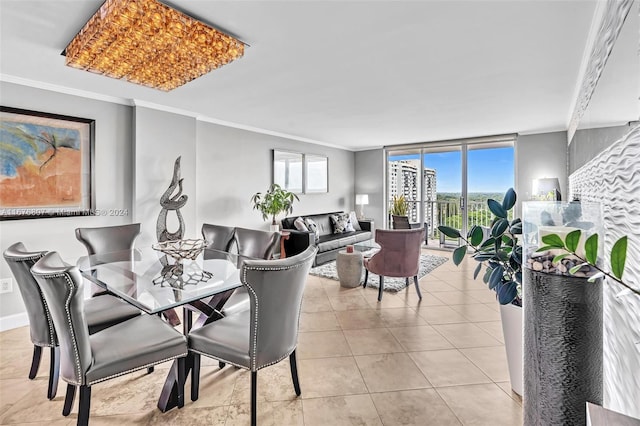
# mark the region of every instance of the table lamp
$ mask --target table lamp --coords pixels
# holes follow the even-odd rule
[[[364,219],[364,205],[370,204],[369,203],[369,201],[368,194],[356,194],[356,205],[360,205],[359,219]]]

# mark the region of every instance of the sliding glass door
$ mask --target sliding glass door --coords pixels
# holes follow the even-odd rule
[[[465,233],[474,225],[490,227],[492,216],[487,206],[487,199],[492,198],[501,201],[506,190],[514,185],[514,165],[513,136],[486,141],[489,138],[461,141],[457,143],[435,144],[426,144],[403,149],[387,149],[387,187],[388,211],[391,210],[393,198],[404,194],[408,206],[407,213],[410,223],[427,228],[429,244],[438,247],[456,247],[459,242],[445,237],[439,233],[437,226],[444,225],[453,227]]]
[[[453,147],[426,148],[422,150],[424,182],[423,200],[422,205],[425,212],[425,221],[428,232],[428,239],[437,240],[438,245],[444,246],[452,244],[456,245],[457,241],[450,241],[438,233],[437,226],[444,225],[463,230],[463,196],[464,192],[463,181],[463,155],[462,146]]]

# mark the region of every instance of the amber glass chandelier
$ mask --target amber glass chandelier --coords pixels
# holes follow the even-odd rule
[[[66,57],[66,65],[96,73],[165,91],[169,91],[243,56],[245,45],[240,41],[156,0],[106,0],[69,44],[63,53]]]

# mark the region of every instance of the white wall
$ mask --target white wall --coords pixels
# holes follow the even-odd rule
[[[127,209],[130,216],[91,216],[0,221],[0,250],[3,251],[12,244],[21,240],[29,250],[54,250],[59,252],[66,261],[73,262],[80,256],[86,254],[84,246],[76,240],[74,232],[76,227],[92,227],[117,225],[131,222],[132,168],[131,141],[132,107],[88,99],[4,82],[0,82],[0,103],[5,106],[92,119],[96,120],[95,127],[95,174],[96,208],[104,210],[115,209]],[[0,295],[0,317],[5,318],[24,312],[22,299],[14,282],[14,292]],[[14,278],[3,259],[0,263],[0,278]]]
[[[329,174],[329,192],[322,194],[298,194],[301,200],[294,204],[293,215],[301,215],[354,209],[354,156],[353,152],[237,129],[199,121],[197,127],[196,169],[197,173],[197,202],[196,222],[199,231],[203,223],[239,226],[267,230],[270,222],[264,222],[260,213],[252,208],[250,197],[257,192],[266,192],[272,181],[272,149],[279,149],[328,156]]]
[[[549,133],[518,136],[515,147],[515,164],[516,176],[515,189],[518,196],[518,202],[516,208],[516,216],[521,216],[521,202],[531,200],[533,180],[539,178],[559,178],[563,200],[567,200],[568,195],[567,166],[567,146],[566,131]]]
[[[185,223],[185,238],[194,238],[200,233],[196,226],[197,183],[196,170],[196,122],[195,118],[137,106],[135,110],[135,148],[134,221],[142,223],[142,232],[136,244],[141,245],[149,245],[157,241],[156,232],[156,223],[161,210],[159,202],[160,198],[170,185],[173,176],[174,164],[177,157],[181,155],[181,175],[183,179],[183,194],[189,196],[186,205],[180,210]],[[176,217],[171,211],[168,215],[168,232],[175,232],[179,226]]]
[[[385,178],[385,160],[384,149],[380,149],[361,151],[355,153],[355,194],[367,194],[369,197],[369,204],[364,207],[364,213],[366,217],[374,219],[376,228],[384,229],[386,222],[384,212],[385,196],[384,192]]]

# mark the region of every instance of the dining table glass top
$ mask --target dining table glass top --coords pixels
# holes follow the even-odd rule
[[[212,249],[207,249],[193,260],[185,259],[179,261],[150,247],[85,256],[78,259],[77,265],[83,277],[123,299],[147,313],[152,314],[160,312],[233,289],[241,286],[240,271],[243,261],[249,258],[235,254]]]

